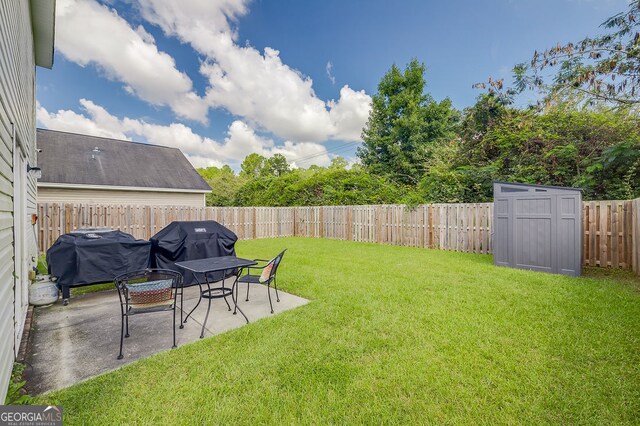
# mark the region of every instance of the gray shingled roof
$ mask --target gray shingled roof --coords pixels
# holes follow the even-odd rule
[[[39,181],[45,183],[58,183],[162,188],[200,190],[210,190],[209,186],[197,172],[179,149],[141,143],[49,130],[37,129],[37,146],[41,151],[38,156],[38,165],[42,170],[42,177]],[[96,146],[100,152],[94,153]]]

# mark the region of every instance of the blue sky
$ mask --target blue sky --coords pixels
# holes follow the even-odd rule
[[[508,77],[514,64],[529,60],[533,51],[598,33],[598,25],[608,17],[626,9],[626,0],[568,0],[406,1],[184,0],[175,3],[162,0],[58,0],[55,64],[53,70],[37,70],[38,121],[42,127],[180,147],[195,166],[231,164],[235,169],[246,155],[254,151],[267,156],[280,153],[299,166],[326,165],[336,153],[352,160],[368,110],[369,97],[375,93],[379,80],[393,63],[403,66],[414,57],[426,65],[427,89],[437,101],[448,96],[459,109],[472,105],[479,92],[471,86],[489,77]]]

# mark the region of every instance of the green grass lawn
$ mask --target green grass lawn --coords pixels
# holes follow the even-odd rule
[[[640,422],[640,294],[636,281],[625,274],[598,274],[593,278],[573,278],[494,267],[490,256],[338,241],[290,238],[238,242],[238,256],[266,258],[289,247],[278,276],[281,289],[313,300],[307,305],[248,325],[234,331],[168,351],[72,387],[39,397],[39,403],[63,404],[66,424],[145,423],[178,424],[323,424],[384,423],[407,424],[582,423],[603,424]]]

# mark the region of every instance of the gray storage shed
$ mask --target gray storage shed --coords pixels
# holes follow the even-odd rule
[[[550,186],[498,182],[494,182],[494,218],[493,249],[495,265],[575,276],[581,275],[582,257],[582,189]]]

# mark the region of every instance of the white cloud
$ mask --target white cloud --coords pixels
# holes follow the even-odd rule
[[[47,128],[62,131],[72,132],[110,138],[131,140],[131,139],[115,126],[109,126],[104,123],[99,123],[83,115],[70,110],[60,110],[50,113],[37,102],[36,109],[36,116],[39,124]]]
[[[185,0],[177,1],[155,0],[138,0],[138,5],[143,16],[147,21],[157,25],[168,35],[176,36],[185,42],[189,43],[198,51],[211,57],[216,57],[216,49],[226,44],[231,45],[237,38],[237,33],[231,25],[240,17],[247,13],[249,0]]]
[[[195,155],[187,155],[185,154],[190,163],[196,168],[205,168],[214,166],[215,167],[222,168],[225,164],[219,161],[208,158]]]
[[[333,65],[331,61],[328,61],[325,68],[326,73],[329,80],[335,85],[336,81],[335,77],[332,73]]]
[[[298,142],[286,141],[281,145],[276,145],[273,140],[259,136],[255,131],[244,122],[237,120],[230,125],[222,149],[226,157],[240,160],[250,153],[258,153],[266,157],[270,157],[277,153],[284,155],[289,163],[292,163],[295,167],[298,162],[304,167],[314,164],[325,166],[331,162],[326,147],[321,144],[312,142]]]
[[[301,160],[306,167],[312,164],[328,165],[330,161],[328,152],[324,146],[318,143],[285,141],[283,145],[277,146],[273,140],[260,136],[244,122],[237,120],[230,124],[227,135],[222,143],[197,134],[189,127],[181,123],[172,123],[168,125],[151,124],[139,119],[119,118],[111,114],[104,108],[89,100],[81,99],[80,103],[85,113],[81,114],[68,110],[60,110],[56,112],[49,112],[38,103],[37,108],[37,119],[40,125],[50,129],[74,132],[99,136],[130,140],[135,136],[153,144],[179,148],[187,157],[195,167],[220,166],[227,163],[236,166],[250,153],[257,153],[269,157],[276,153],[282,153],[291,164]]]
[[[367,121],[371,108],[371,97],[363,91],[355,91],[346,84],[340,91],[340,97],[338,101],[333,101],[328,102],[330,109],[329,113],[331,120],[335,127],[333,138],[349,141],[357,141],[361,140],[361,135],[364,125]]]
[[[58,0],[56,7],[56,49],[70,60],[82,66],[94,65],[113,80],[122,82],[128,92],[154,105],[167,105],[180,117],[206,122],[208,107],[202,98],[193,92],[192,81],[187,75],[177,69],[174,59],[165,52],[159,51],[152,36],[141,25],[134,29],[116,11],[91,0]]]
[[[229,158],[242,159],[249,153],[258,153],[262,155],[269,155],[268,151],[276,144],[270,139],[261,137],[245,123],[239,120],[230,123],[224,143],[224,155]]]
[[[210,86],[207,90],[206,99],[211,106],[224,108],[255,126],[265,129],[284,139],[318,142],[333,139],[359,141],[361,130],[367,120],[371,99],[364,91],[356,92],[346,86],[342,87],[340,100],[326,102],[317,97],[312,87],[312,80],[282,62],[279,51],[269,47],[265,48],[263,53],[250,46],[237,45],[237,34],[231,24],[247,12],[247,2],[243,0],[221,0],[213,1],[183,0],[179,2],[169,2],[162,0],[139,0],[142,15],[148,21],[159,26],[169,36],[174,36],[187,43],[207,58],[199,71],[208,78]],[[350,99],[343,99],[344,94]]]
[[[273,154],[278,153],[284,155],[294,168],[301,167],[305,168],[314,165],[327,166],[330,164],[331,160],[330,156],[326,149],[323,145],[317,143],[305,142],[295,143],[287,141],[281,146],[271,150]]]
[[[142,25],[134,27],[108,6],[92,0],[58,0],[56,46],[64,56],[82,66],[95,66],[109,78],[122,83],[126,91],[152,104],[169,106],[177,116],[206,122],[208,107],[223,108],[240,118],[229,126],[230,140],[238,140],[238,146],[225,148],[229,156],[234,151],[241,152],[251,138],[250,133],[258,137],[253,129],[270,132],[277,137],[296,143],[313,144],[296,146],[297,151],[317,149],[316,143],[331,140],[359,141],[361,130],[368,117],[371,99],[364,91],[355,91],[345,84],[338,99],[325,101],[315,94],[312,79],[283,63],[278,50],[268,47],[261,52],[250,46],[240,46],[235,25],[237,19],[248,13],[248,0],[183,0],[179,1],[139,0],[135,3],[147,21],[158,26],[168,35],[189,44],[204,57],[199,71],[209,82],[205,96],[195,94],[190,76],[177,69],[175,61],[170,55],[159,50],[152,35]],[[89,116],[78,114],[72,111],[60,111],[44,116],[43,120],[55,120],[58,125],[75,126],[82,132],[120,137],[142,131],[159,137],[151,124],[139,120],[129,123],[135,130],[108,121],[126,122],[130,119],[119,119],[87,101],[83,105]],[[192,129],[177,122],[162,129],[163,134],[188,134]],[[287,154],[291,157],[303,155],[289,148]],[[329,61],[326,68],[330,79],[332,65]],[[193,152],[191,156],[209,157]],[[268,138],[257,142],[265,144]]]

